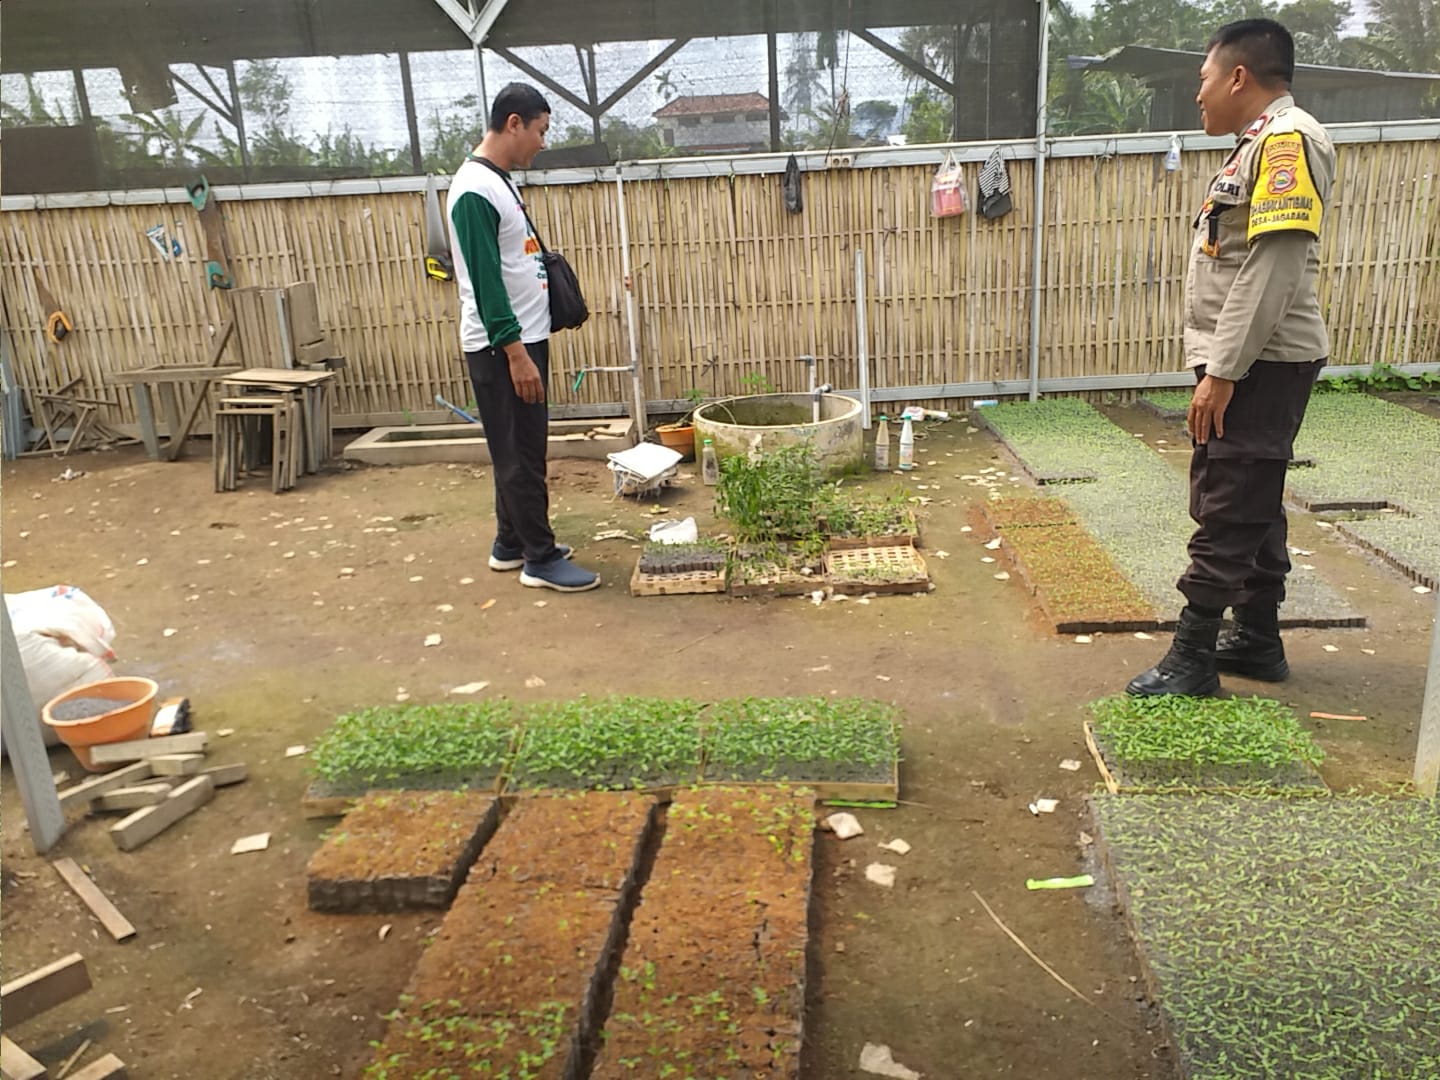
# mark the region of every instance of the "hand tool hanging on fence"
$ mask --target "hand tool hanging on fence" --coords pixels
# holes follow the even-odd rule
[[[206,243],[206,276],[210,288],[230,289],[234,287],[234,282],[230,269],[230,255],[224,229],[222,216],[207,179],[202,175],[197,183],[186,187],[189,198],[199,217]]]
[[[449,234],[441,208],[438,177],[427,174],[425,200],[426,242],[425,270],[428,277],[440,281],[454,281],[454,266],[449,244]]]
[[[47,336],[51,342],[58,344],[74,329],[73,323],[62,309],[59,303],[42,282],[39,271],[35,270],[34,277],[38,294],[46,314],[45,325]]]

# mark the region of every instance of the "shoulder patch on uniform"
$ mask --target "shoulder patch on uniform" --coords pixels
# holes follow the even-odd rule
[[[1271,233],[1299,230],[1319,238],[1324,209],[1308,166],[1303,136],[1296,131],[1269,135],[1261,148],[1259,169],[1252,195],[1246,242],[1253,243],[1258,237]]]

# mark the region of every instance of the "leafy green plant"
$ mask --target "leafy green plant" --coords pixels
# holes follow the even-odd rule
[[[731,521],[740,541],[771,541],[809,536],[817,533],[816,507],[825,484],[821,469],[810,446],[804,444],[765,452],[752,461],[748,455],[733,455],[722,460],[716,496],[717,511]]]
[[[767,394],[775,392],[774,383],[762,372],[751,372],[742,377],[740,381],[741,386],[752,394]]]
[[[1387,363],[1374,363],[1368,372],[1361,374],[1319,379],[1315,387],[1316,393],[1362,393],[1370,391],[1393,391],[1440,392],[1440,373],[1428,372],[1411,374],[1402,372]]]
[[[577,701],[538,705],[529,712],[511,773],[512,788],[575,787],[605,789],[658,786],[692,781],[697,775],[700,758],[699,705],[691,700],[632,697],[581,698]]]

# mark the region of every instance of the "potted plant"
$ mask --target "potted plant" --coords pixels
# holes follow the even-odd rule
[[[682,453],[682,460],[693,460],[695,456],[695,437],[692,417],[695,410],[704,401],[704,393],[698,388],[693,387],[684,395],[691,404],[691,408],[676,421],[656,426],[656,433],[661,444]]]

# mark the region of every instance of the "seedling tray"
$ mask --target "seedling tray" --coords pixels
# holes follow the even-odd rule
[[[1440,938],[1440,910],[1417,899],[1431,895],[1440,873],[1440,814],[1427,800],[1322,795],[1311,797],[1192,795],[1099,795],[1090,799],[1098,859],[1115,890],[1140,959],[1146,989],[1176,1050],[1178,1075],[1187,1080],[1216,1077],[1297,1077],[1332,1080],[1361,1076],[1427,1080],[1440,1074],[1440,977],[1435,973],[1433,943]]]
[[[848,595],[879,594],[903,594],[929,591],[930,581],[924,559],[910,543],[889,542],[865,547],[829,551],[825,557],[826,578],[835,592]]]
[[[1328,792],[1328,786],[1314,767],[1298,761],[1277,770],[1262,770],[1252,767],[1224,766],[1206,766],[1204,772],[1198,774],[1191,766],[1180,763],[1148,763],[1128,768],[1115,761],[1101,746],[1095,735],[1092,724],[1087,719],[1083,725],[1085,743],[1109,792],[1113,794],[1151,794],[1182,789],[1195,789],[1218,793],[1253,793],[1269,790],[1280,790],[1313,793]]]
[[[723,568],[717,571],[699,570],[668,574],[651,574],[643,572],[638,561],[630,582],[630,591],[633,596],[654,596],[723,593],[728,589],[728,571]]]

